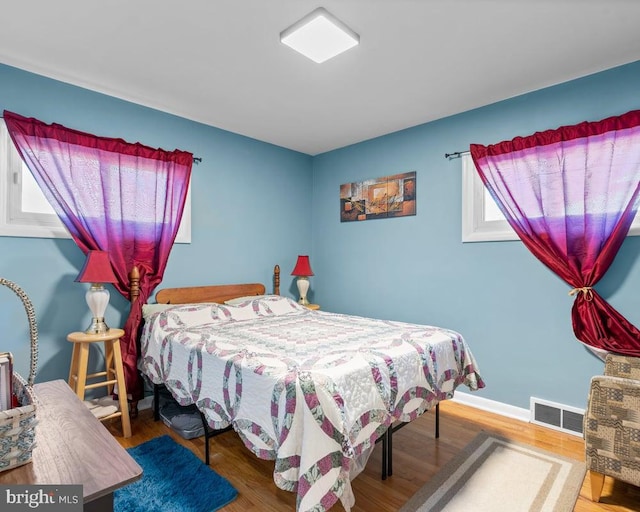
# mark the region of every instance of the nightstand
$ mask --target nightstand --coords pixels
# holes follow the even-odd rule
[[[320,305],[316,304],[307,304],[309,305],[305,305],[305,307],[311,310],[318,310],[320,309]]]
[[[68,384],[80,399],[84,402],[86,390],[98,387],[107,387],[108,394],[113,393],[113,387],[117,384],[119,403],[119,410],[99,419],[102,421],[121,416],[123,434],[125,438],[131,437],[131,430],[126,389],[119,339],[124,335],[124,330],[113,328],[102,334],[88,334],[84,332],[74,332],[67,335],[67,340],[74,344],[70,369]],[[91,343],[104,343],[105,370],[97,373],[87,374],[89,351]],[[87,384],[87,380],[93,380],[100,377],[104,379]]]

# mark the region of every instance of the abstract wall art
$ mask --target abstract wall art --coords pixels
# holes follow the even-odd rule
[[[340,222],[348,222],[384,218],[416,215],[416,172],[409,172],[368,180],[340,185]]]

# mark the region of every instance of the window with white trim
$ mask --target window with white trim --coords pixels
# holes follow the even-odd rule
[[[520,239],[509,224],[484,185],[476,169],[470,154],[466,153],[461,156],[462,164],[462,242],[500,241]],[[630,236],[640,236],[640,216],[636,215],[628,234]]]
[[[0,236],[51,238],[71,238],[69,233],[51,206],[31,173],[21,158],[10,137],[4,121],[0,118]],[[176,243],[191,243],[191,187],[189,187],[181,222],[176,238]]]

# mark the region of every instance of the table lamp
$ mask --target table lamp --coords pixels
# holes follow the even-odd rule
[[[110,295],[109,290],[104,287],[104,283],[116,283],[117,281],[110,262],[108,253],[104,251],[94,250],[88,251],[85,263],[75,282],[91,283],[91,286],[86,293],[86,302],[93,315],[91,324],[85,333],[90,334],[101,334],[106,333],[109,329],[104,319],[104,315],[109,302]]]
[[[309,281],[308,277],[314,275],[309,263],[309,256],[305,255],[299,255],[295,267],[292,272],[291,275],[297,276],[297,285],[300,296],[299,303],[303,305],[310,305],[306,297],[309,287]]]

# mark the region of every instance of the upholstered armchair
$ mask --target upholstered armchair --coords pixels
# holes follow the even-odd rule
[[[584,436],[586,448],[586,466],[590,473],[592,501],[599,502],[605,475],[640,487],[640,357],[607,354],[604,375],[592,377],[584,425]]]

